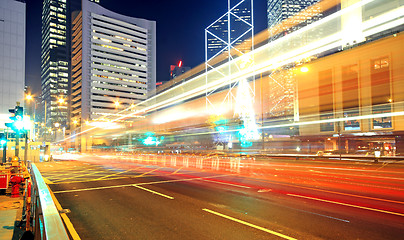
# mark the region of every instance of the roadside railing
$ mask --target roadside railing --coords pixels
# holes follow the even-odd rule
[[[35,164],[31,162],[30,170],[31,168],[31,179],[32,183],[31,198],[31,208],[32,216],[33,220],[32,231],[35,237],[34,239],[43,239],[52,240],[56,239],[61,240],[69,240],[69,238],[59,212],[56,207],[54,203],[50,192],[42,177],[42,176]]]

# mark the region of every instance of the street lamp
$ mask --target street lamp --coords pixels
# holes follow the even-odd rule
[[[30,101],[31,100],[33,99],[32,95],[28,94],[26,96],[26,100]]]
[[[301,67],[300,70],[302,73],[305,73],[309,71],[308,67]]]
[[[114,102],[114,104],[116,108],[119,107],[120,104],[118,100]]]

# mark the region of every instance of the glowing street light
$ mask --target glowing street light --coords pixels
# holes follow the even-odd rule
[[[306,67],[301,67],[300,70],[302,73],[305,73],[309,71],[310,70]]]
[[[27,94],[25,98],[25,99],[29,101],[33,99],[33,96],[29,94]]]
[[[115,107],[119,107],[120,104],[119,101],[115,101],[114,103]]]
[[[59,98],[58,100],[59,104],[62,104],[66,101],[62,98]]]

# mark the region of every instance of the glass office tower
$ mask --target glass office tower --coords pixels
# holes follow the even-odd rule
[[[59,132],[64,131],[68,124],[68,99],[69,79],[69,67],[67,43],[67,22],[66,18],[67,0],[44,0],[42,12],[42,32],[41,55],[41,85],[42,91],[43,119],[46,125],[47,131],[50,136],[55,136]],[[55,137],[50,137],[50,139],[55,139]]]

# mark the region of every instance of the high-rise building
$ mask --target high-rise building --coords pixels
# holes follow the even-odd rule
[[[20,102],[22,107],[24,96],[25,66],[25,45],[26,23],[26,4],[20,1],[10,0],[1,0],[0,3],[0,116],[0,122],[3,120],[8,121],[8,109],[13,108],[16,104],[16,102]],[[0,124],[0,128],[4,128],[4,124]]]
[[[226,49],[228,43],[232,43],[233,47],[240,44],[247,39],[251,37],[251,34],[247,34],[243,37],[239,37],[245,32],[248,31],[250,27],[248,24],[252,24],[252,18],[250,5],[246,4],[250,2],[245,2],[244,4],[240,4],[234,8],[228,13],[224,15],[216,21],[210,26],[208,28],[211,34],[207,34],[207,58],[209,59],[214,56]],[[244,48],[239,51],[245,50]],[[246,49],[250,51],[250,48]]]
[[[55,131],[62,128],[67,127],[68,123],[69,71],[69,63],[67,43],[67,22],[66,18],[67,9],[66,0],[44,0],[42,12],[42,32],[41,55],[41,77],[42,99],[44,119],[47,128],[51,128]]]
[[[71,114],[72,126],[102,117],[118,115],[120,110],[127,108],[146,99],[156,88],[156,23],[153,21],[125,16],[108,10],[93,2],[82,1],[82,11],[74,13],[72,27],[72,53]]]
[[[318,0],[267,0],[267,21],[270,34],[269,42],[276,40],[313,22],[321,18],[322,14],[320,8],[316,6],[309,9],[306,9],[320,1]],[[268,95],[268,102],[277,103],[264,114],[268,117],[290,116],[294,114],[295,102],[296,97],[295,92],[296,85],[295,78],[292,71],[288,70],[288,66],[286,66],[283,74],[279,74],[276,71],[272,72],[268,82],[272,88]],[[303,39],[297,38],[290,39],[284,46],[288,48],[294,48],[308,43],[317,38],[315,33]],[[280,32],[274,33],[272,31],[273,27],[288,19],[290,19],[287,24],[280,24]],[[280,48],[276,51],[280,52],[284,50]],[[318,31],[317,35],[322,35]]]
[[[291,17],[304,10],[308,7],[320,1],[318,0],[267,0],[267,12],[268,28],[272,27],[281,22]],[[305,19],[304,17],[299,18],[300,23],[312,18],[311,16]]]

